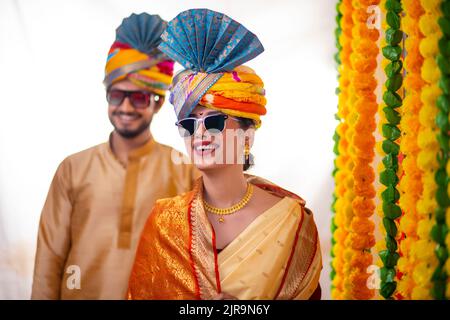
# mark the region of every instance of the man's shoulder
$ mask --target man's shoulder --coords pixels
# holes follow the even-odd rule
[[[171,155],[174,153],[178,155],[178,154],[183,155],[183,153],[171,146],[167,145],[163,143],[157,142],[155,142],[155,143],[160,150],[164,153],[170,155]]]
[[[188,168],[192,167],[191,161],[190,161],[189,157],[180,151],[173,147],[157,142],[156,143],[156,144],[161,152],[164,158],[165,157],[170,159],[175,168]]]
[[[103,149],[107,147],[107,142],[104,142],[80,151],[71,154],[65,158],[62,162],[62,164],[71,164],[75,163],[82,162],[85,160],[91,159],[93,155],[99,154]]]

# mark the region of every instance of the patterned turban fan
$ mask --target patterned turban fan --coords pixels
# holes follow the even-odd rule
[[[257,37],[243,26],[225,15],[208,9],[191,9],[181,13],[169,23],[166,29],[161,36],[162,41],[158,48],[170,57],[181,64],[185,69],[176,75],[172,82],[170,101],[173,105],[178,119],[186,118],[198,104],[230,115],[252,119],[258,128],[261,123],[260,116],[266,113],[266,101],[263,81],[251,68],[241,65],[265,51]]]
[[[167,23],[157,15],[150,15],[146,13],[134,14],[124,19],[122,23],[116,30],[116,39],[109,52],[105,69],[105,76],[104,83],[107,88],[115,83],[125,79],[129,80],[141,87],[162,96],[164,96],[170,85],[172,79],[174,62],[157,48],[158,45],[161,41],[161,35],[165,28]]]

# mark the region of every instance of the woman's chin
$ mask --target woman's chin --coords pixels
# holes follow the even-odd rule
[[[199,151],[191,150],[191,154],[190,155],[194,165],[196,166],[198,170],[207,170],[214,169],[220,166],[220,160],[219,162],[216,156],[215,150]]]
[[[202,159],[198,160],[197,158],[196,162],[194,162],[195,167],[200,171],[205,171],[205,172],[222,168],[225,165],[223,164],[218,164],[215,162],[211,160],[211,161],[206,160],[208,159]]]

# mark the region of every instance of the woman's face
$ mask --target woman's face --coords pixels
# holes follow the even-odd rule
[[[247,140],[250,146],[253,140],[254,128],[243,130],[238,119],[231,116],[226,116],[223,131],[213,130],[206,130],[204,121],[206,116],[209,118],[214,115],[225,115],[219,111],[200,106],[196,106],[189,117],[201,120],[197,125],[194,134],[185,138],[186,149],[192,161],[197,168],[202,171],[218,169],[228,165],[238,165],[242,166],[244,162],[244,151],[245,141]],[[212,121],[208,121],[207,126],[216,123],[221,123],[213,118]]]

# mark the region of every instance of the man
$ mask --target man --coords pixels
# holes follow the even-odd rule
[[[174,149],[155,142],[149,129],[154,114],[158,112],[164,101],[164,96],[172,77],[174,62],[156,49],[166,24],[158,15],[134,14],[124,20],[116,32],[116,40],[110,50],[106,66],[104,83],[107,89],[108,115],[114,129],[110,136],[109,141],[70,156],[60,164],[53,179],[42,213],[39,230],[32,294],[32,299],[125,299],[129,276],[141,230],[155,201],[160,198],[174,196],[192,188],[194,169],[188,165],[174,163],[171,158]]]

